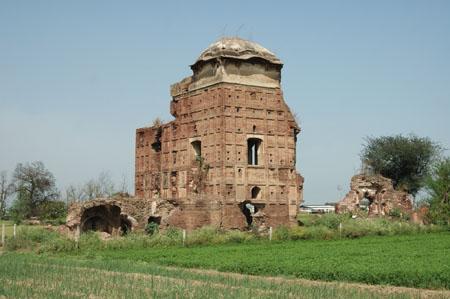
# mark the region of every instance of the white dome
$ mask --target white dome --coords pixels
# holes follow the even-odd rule
[[[271,52],[257,43],[236,37],[225,37],[212,44],[205,50],[201,54],[196,63],[200,61],[205,61],[216,58],[221,57],[226,57],[245,60],[252,58],[260,58],[268,61],[274,64],[282,64],[281,60],[279,59]]]

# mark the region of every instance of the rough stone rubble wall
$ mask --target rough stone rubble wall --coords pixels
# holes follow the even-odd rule
[[[360,210],[360,203],[365,198],[369,200],[369,216],[384,216],[389,214],[396,209],[403,213],[408,214],[412,213],[412,202],[411,195],[404,191],[395,190],[391,180],[379,175],[365,175],[362,174],[352,177],[350,185],[351,189],[344,198],[337,204],[337,213],[355,212]]]

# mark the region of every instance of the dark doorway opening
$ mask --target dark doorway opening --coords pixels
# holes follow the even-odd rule
[[[119,206],[113,205],[100,205],[88,209],[83,212],[81,219],[81,232],[91,231],[95,231],[104,232],[111,234],[114,229],[119,229],[121,224],[121,215],[120,217],[121,210]]]
[[[131,233],[132,228],[132,224],[131,223],[126,217],[127,216],[122,216],[121,218],[120,227],[120,231],[121,235],[126,235],[130,233]]]
[[[150,216],[148,219],[148,223],[154,223],[158,225],[162,224],[161,223],[161,217],[157,216]]]

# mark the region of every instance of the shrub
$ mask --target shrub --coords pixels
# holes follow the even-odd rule
[[[344,222],[349,220],[351,215],[349,214],[342,214],[328,213],[326,214],[303,214],[298,216],[299,225],[302,226],[309,227],[318,225],[322,225],[327,227],[331,229],[337,229],[340,223]]]
[[[289,236],[291,240],[297,240],[306,239],[307,232],[306,234],[307,228],[296,226],[294,227],[292,227],[289,232],[290,236]]]
[[[395,218],[401,218],[402,216],[402,212],[399,208],[395,208],[389,211],[389,216]]]
[[[100,238],[98,233],[90,231],[91,232],[88,232],[82,233],[79,239],[79,247],[82,249],[101,249],[105,248],[105,242],[103,242]]]
[[[173,240],[182,240],[182,230],[179,229],[175,227],[169,227],[165,230],[164,235],[167,237]]]
[[[67,215],[67,207],[64,201],[56,201],[50,200],[48,201],[44,201],[37,206],[37,214],[41,220],[52,219],[58,219],[65,218]]]
[[[290,238],[290,232],[288,227],[284,226],[279,226],[278,228],[274,229],[273,234],[273,240],[289,240]]]
[[[64,225],[66,222],[66,217],[60,217],[62,218],[50,219],[45,219],[42,221],[44,224],[48,224],[54,226]]]
[[[225,234],[223,239],[224,243],[243,243],[254,240],[256,239],[255,235],[240,231],[236,230],[232,230],[234,231],[230,231]]]
[[[350,219],[350,215],[348,214],[341,214],[327,213],[329,214],[324,214],[317,218],[316,225],[322,225],[330,229],[338,229],[340,223],[344,222]]]
[[[11,237],[7,239],[5,248],[8,250],[16,250],[20,249],[29,250],[36,250],[37,252],[52,251],[66,251],[73,250],[76,244],[71,240],[55,231],[51,231],[47,229],[40,227],[35,227],[25,226],[23,227],[19,227],[17,234],[15,238]]]
[[[151,236],[152,235],[158,232],[159,230],[159,225],[155,222],[151,222],[147,224],[145,228],[145,232],[149,235]]]
[[[304,239],[313,239],[330,240],[335,238],[336,236],[336,232],[329,228],[323,225],[319,225],[317,226],[311,227],[306,230],[304,235]]]
[[[206,226],[201,228],[200,228],[191,232],[187,238],[186,243],[188,245],[204,245],[208,244],[221,243],[220,238],[219,232],[217,228],[212,226]]]

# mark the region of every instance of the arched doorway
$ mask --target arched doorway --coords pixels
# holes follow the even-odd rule
[[[81,218],[80,227],[82,232],[93,231],[105,232],[111,235],[114,231],[118,231],[123,225],[127,232],[131,229],[131,223],[122,221],[121,210],[119,206],[106,204],[102,205],[95,206],[85,210],[82,214]]]

